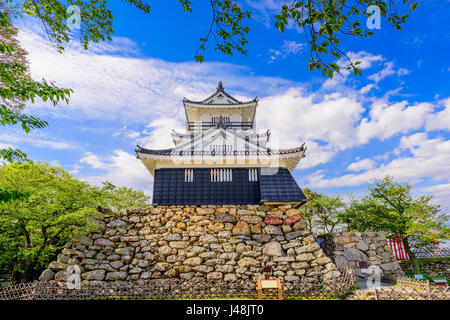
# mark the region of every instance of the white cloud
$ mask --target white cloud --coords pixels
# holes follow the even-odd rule
[[[426,115],[433,111],[433,106],[428,103],[422,103],[410,106],[408,106],[408,102],[406,101],[390,104],[383,100],[376,100],[371,107],[369,115],[369,118],[363,118],[360,124],[356,129],[356,133],[359,143],[364,144],[375,138],[382,140],[389,138],[398,133],[406,133],[414,129],[419,129],[423,126]]]
[[[56,141],[45,135],[37,132],[33,130],[30,134],[26,134],[20,131],[20,134],[10,133],[4,133],[0,134],[0,145],[11,145],[12,143],[17,144],[28,144],[34,147],[43,148],[48,148],[58,150],[73,150],[78,149],[78,146],[75,144],[62,141]]]
[[[409,70],[405,68],[400,68],[397,70],[395,70],[394,63],[391,61],[389,61],[384,63],[384,68],[378,72],[373,74],[368,77],[369,80],[373,80],[376,84],[387,77],[397,74],[397,76],[401,76],[409,74]]]
[[[365,94],[369,92],[374,88],[378,88],[377,87],[375,84],[369,84],[365,86],[358,91],[362,94]]]
[[[282,141],[282,146],[293,145],[305,140],[314,141],[323,141],[339,149],[344,149],[355,144],[352,133],[355,123],[360,119],[360,115],[363,111],[363,107],[352,98],[344,97],[339,94],[326,95],[322,101],[316,102],[312,101],[316,98],[313,94],[306,94],[301,88],[292,88],[278,95],[267,97],[260,100],[258,112],[256,118],[259,128],[269,128],[280,131],[280,141]]]
[[[280,50],[270,49],[269,50],[269,54],[270,52],[269,59],[268,64],[269,62],[269,64],[274,62],[277,58],[278,57],[282,55],[282,52]]]
[[[115,38],[113,42],[100,45],[88,51],[83,50],[76,41],[70,42],[63,54],[59,54],[44,36],[24,26],[18,35],[22,45],[29,53],[32,75],[36,79],[44,78],[54,81],[59,86],[72,88],[74,90],[68,107],[49,108],[48,104],[38,103],[29,106],[37,114],[52,114],[58,117],[75,117],[82,119],[118,120],[126,124],[147,123],[158,117],[164,116],[183,121],[184,115],[181,105],[183,96],[193,99],[209,96],[215,89],[219,80],[223,80],[226,89],[234,94],[243,96],[248,93],[261,93],[270,94],[288,86],[293,81],[272,77],[252,77],[250,82],[249,69],[243,66],[213,62],[204,63],[188,62],[174,63],[152,58],[139,58],[131,56],[122,56],[123,52],[135,52],[135,43],[122,38]],[[233,88],[245,88],[245,92],[235,92]]]
[[[445,107],[440,111],[432,114],[428,114],[427,116],[426,123],[426,129],[429,130],[439,130],[441,129],[450,130],[450,98],[447,99],[441,104]]]
[[[433,202],[437,204],[439,204],[443,207],[444,211],[447,210],[450,214],[450,183],[446,183],[444,184],[440,184],[429,187],[422,188],[417,191],[422,192],[423,192],[428,194],[434,196]]]
[[[324,171],[317,171],[307,177],[308,185],[315,188],[326,188],[348,186],[356,186],[370,182],[371,179],[381,178],[386,175],[392,175],[396,181],[414,184],[428,178],[434,181],[443,180],[450,180],[450,141],[440,138],[428,139],[427,133],[422,132],[406,136],[401,138],[398,149],[399,153],[398,157],[387,164],[383,164],[376,168],[370,169],[359,174],[348,174],[333,178],[326,179]],[[412,156],[404,156],[401,154],[407,151]]]
[[[119,187],[124,186],[138,188],[150,195],[152,191],[153,179],[151,175],[137,157],[122,150],[114,150],[112,155],[103,159],[96,155],[88,151],[83,158],[79,162],[87,165],[91,168],[99,170],[104,173],[97,175],[86,176],[82,178],[86,180],[91,184],[100,186],[102,181],[109,181]]]
[[[273,63],[276,59],[281,58],[285,58],[290,55],[294,55],[299,53],[303,51],[307,44],[289,40],[284,40],[282,45],[277,49],[269,49],[269,59],[268,63]]]
[[[260,99],[259,108],[256,119],[259,128],[269,128],[280,131],[281,146],[293,146],[302,141],[321,141],[322,146],[328,146],[328,152],[334,148],[334,152],[365,144],[372,139],[385,140],[397,134],[410,132],[423,127],[427,116],[433,112],[433,106],[428,103],[422,103],[411,105],[406,101],[391,104],[383,99],[374,100],[366,117],[362,115],[368,110],[363,107],[357,96],[345,96],[338,93],[318,97],[318,94],[309,94],[300,88],[291,88],[285,92]]]
[[[364,159],[362,160],[361,160],[354,162],[347,166],[346,170],[351,171],[357,172],[359,171],[366,170],[374,168],[375,164],[375,162],[371,159]]]
[[[185,126],[183,126],[181,122],[174,119],[164,118],[159,118],[159,119],[152,121],[143,132],[143,136],[137,140],[137,143],[144,147],[154,149],[166,149],[173,145],[171,134],[172,130],[183,133],[185,130]]]
[[[387,62],[384,64],[384,68],[380,71],[369,76],[368,79],[375,81],[375,83],[377,83],[387,77],[392,75],[396,73],[394,70],[394,63],[392,62]]]
[[[270,18],[276,13],[280,12],[283,4],[287,4],[289,1],[281,0],[245,0],[246,4],[253,9],[253,13],[252,18],[255,18],[259,22],[263,24],[268,28],[272,26],[270,22],[271,20]]]
[[[307,44],[294,41],[284,40],[283,43],[282,47],[281,45],[282,50],[286,55],[295,54],[296,54],[302,51],[306,46],[306,45]]]
[[[325,146],[322,146],[317,143],[313,141],[308,141],[308,139],[305,143],[307,149],[305,158],[301,159],[297,167],[299,169],[305,169],[314,167],[320,164],[325,164],[329,162],[338,152],[333,147],[329,145]]]
[[[397,72],[397,75],[400,76],[406,75],[410,73],[410,71],[408,69],[404,68],[399,68]]]
[[[124,136],[124,137],[134,141],[136,139],[141,135],[141,132],[140,132],[133,130],[128,130],[126,125],[119,130],[118,130],[112,134],[113,137]]]
[[[80,158],[80,163],[84,163],[89,165],[92,168],[98,169],[103,167],[103,164],[99,157],[93,154],[94,153],[87,152],[83,158],[81,160]]]
[[[361,63],[357,67],[362,70],[366,70],[372,68],[385,59],[380,55],[374,55],[370,53],[363,51],[357,52],[348,52],[347,55],[348,59],[345,57],[340,58],[336,63],[340,68],[340,74],[336,73],[334,74],[333,79],[328,79],[322,84],[322,88],[325,89],[335,88],[337,85],[341,85],[345,83],[351,74],[351,70],[346,69],[349,63],[348,60],[349,59],[353,62],[359,61]]]

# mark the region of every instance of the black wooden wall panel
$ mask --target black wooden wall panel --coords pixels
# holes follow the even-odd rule
[[[153,205],[231,205],[260,204],[261,200],[269,202],[303,202],[307,200],[305,196],[290,173],[287,168],[279,168],[276,174],[268,175],[261,174],[258,168],[258,181],[249,181],[248,168],[232,168],[233,174],[232,182],[211,182],[210,173],[210,169],[206,168],[200,168],[194,169],[194,177],[193,182],[184,182],[185,168],[172,168],[170,169],[159,169],[155,170],[153,201]]]
[[[210,173],[210,169],[204,168],[194,169],[194,177],[193,182],[184,182],[185,168],[172,168],[170,169],[159,169],[155,170],[154,188],[153,195],[153,205],[215,205],[228,204],[232,205],[253,204],[259,204],[261,199],[260,194],[260,190],[258,181],[250,182],[248,178],[248,168],[220,168],[233,170],[232,182],[211,182]]]

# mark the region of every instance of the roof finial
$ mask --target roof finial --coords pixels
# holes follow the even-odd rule
[[[217,89],[217,91],[223,91],[224,89],[222,83],[222,82],[220,79]]]

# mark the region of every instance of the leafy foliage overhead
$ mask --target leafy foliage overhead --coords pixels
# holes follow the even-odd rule
[[[310,71],[316,69],[322,72],[323,76],[333,77],[334,72],[340,73],[341,67],[332,60],[343,57],[347,62],[345,68],[353,71],[354,75],[361,75],[361,71],[357,66],[361,61],[352,61],[344,51],[340,39],[347,37],[365,37],[375,34],[366,27],[366,21],[370,14],[367,10],[372,5],[377,6],[381,17],[386,17],[393,27],[400,30],[402,24],[406,21],[408,14],[399,15],[399,11],[394,0],[298,0],[282,6],[281,13],[275,16],[276,20],[275,25],[282,33],[288,24],[292,23],[294,27],[302,29],[307,39],[310,50],[310,61],[308,67]],[[408,11],[414,11],[418,5],[417,1],[401,0],[401,10],[409,4]],[[325,58],[331,56],[331,60]]]
[[[334,72],[340,73],[342,66],[351,71],[356,75],[361,75],[361,71],[357,66],[361,61],[354,61],[346,54],[341,40],[347,38],[372,36],[373,32],[365,28],[366,22],[371,13],[366,10],[373,5],[377,6],[381,17],[386,18],[393,27],[399,30],[409,15],[403,11],[415,11],[419,2],[412,0],[295,0],[281,6],[280,13],[274,16],[276,28],[282,33],[289,24],[303,31],[310,49],[310,60],[308,66],[309,70],[320,70],[323,76],[333,77]],[[64,50],[64,44],[70,40],[70,30],[66,23],[68,17],[67,8],[72,5],[79,6],[81,23],[80,38],[81,43],[86,50],[90,42],[98,43],[99,41],[110,40],[113,33],[113,15],[107,4],[107,0],[22,0],[23,11],[27,14],[41,20],[50,40],[59,51]],[[247,36],[250,32],[249,21],[252,15],[251,11],[244,8],[246,4],[242,1],[234,0],[210,0],[211,20],[208,33],[200,38],[200,44],[194,56],[196,62],[203,62],[206,45],[212,39],[215,44],[215,49],[226,55],[232,55],[236,52],[246,55]],[[142,0],[121,0],[135,7],[146,14],[150,14],[151,10],[150,1]],[[178,0],[185,12],[192,13],[192,6],[190,0]],[[342,57],[348,62],[343,66],[338,65],[334,60]]]
[[[34,102],[37,97],[45,101],[50,101],[54,106],[60,101],[68,102],[71,90],[57,87],[53,82],[47,82],[46,80],[38,81],[33,80],[29,73],[29,66],[26,58],[27,52],[20,47],[19,41],[16,38],[18,31],[12,24],[11,17],[14,13],[6,4],[0,1],[0,44],[0,126],[9,126],[19,124],[26,133],[29,133],[31,129],[47,127],[48,123],[36,117],[23,114],[22,110],[26,101]],[[0,151],[0,160],[4,159],[9,162],[26,160],[26,156],[22,151],[11,148],[2,148]]]

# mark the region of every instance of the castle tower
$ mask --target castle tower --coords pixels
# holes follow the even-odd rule
[[[202,101],[192,101],[184,98],[183,102],[186,116],[186,133],[171,132],[175,147],[169,149],[157,150],[148,149],[137,146],[136,151],[137,156],[154,177],[153,205],[220,205],[269,204],[290,204],[297,207],[306,202],[306,198],[292,176],[291,173],[305,153],[306,148],[302,145],[295,148],[275,150],[267,146],[270,136],[269,130],[262,134],[258,134],[255,129],[255,117],[258,99],[243,102],[234,98],[225,91],[221,81],[212,95]]]

